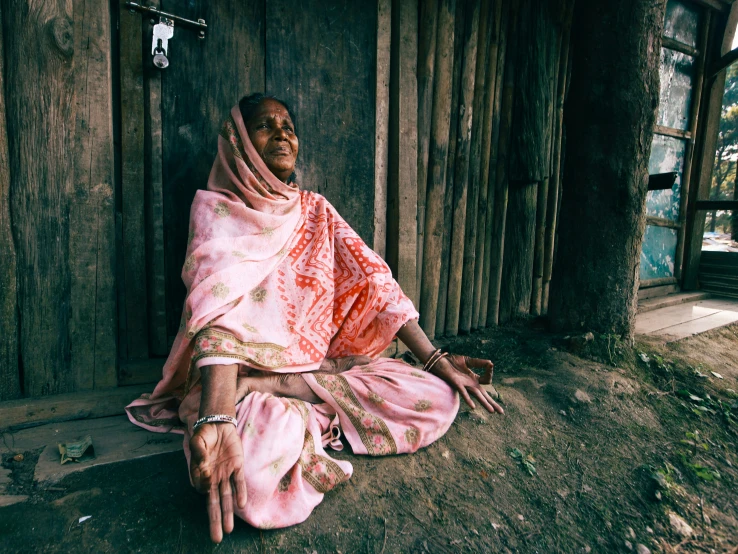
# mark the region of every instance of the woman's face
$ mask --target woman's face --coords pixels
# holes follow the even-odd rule
[[[246,125],[250,140],[258,153],[272,173],[283,182],[287,182],[293,172],[298,152],[298,139],[294,131],[294,126],[287,110],[283,105],[273,99],[266,99],[260,103],[256,111]]]

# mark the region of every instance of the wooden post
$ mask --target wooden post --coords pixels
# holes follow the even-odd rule
[[[558,77],[554,118],[553,145],[553,166],[547,203],[543,271],[543,287],[541,301],[541,313],[545,313],[547,309],[550,282],[553,270],[554,248],[554,239],[556,232],[558,202],[560,195],[560,189],[562,170],[563,153],[562,149],[563,127],[564,104],[566,88],[568,77],[570,32],[571,34],[571,7],[566,22],[563,32],[563,39],[560,51]],[[569,4],[573,8],[573,1]]]
[[[516,71],[517,51],[518,5],[512,4],[507,19],[505,66],[500,113],[501,114],[495,177],[495,196],[492,237],[490,248],[489,291],[486,322],[487,326],[497,325],[499,321],[499,312],[504,254],[504,246],[508,200],[508,172],[511,128],[512,126]]]
[[[466,16],[464,36],[464,45],[462,75],[455,165],[454,166],[454,186],[452,244],[450,252],[450,265],[446,322],[445,330],[447,335],[454,336],[458,334],[464,257],[469,169],[469,159],[473,121],[473,112],[478,38],[479,36],[481,0],[470,0],[469,11]]]
[[[429,154],[433,100],[433,86],[435,65],[438,13],[438,0],[420,0],[417,76],[418,100],[418,122],[417,195],[418,203],[417,212],[418,222],[417,229],[418,235],[417,242],[416,269],[417,273],[416,290],[420,292],[422,279],[425,223]]]
[[[496,0],[492,7],[490,14],[489,35],[483,116],[479,186],[475,265],[471,328],[475,329],[484,326],[484,322],[480,324],[481,303],[482,295],[482,277],[486,255],[485,248],[488,203],[494,205],[494,190],[489,195],[489,170],[492,145],[493,124],[495,95],[498,76],[502,69],[498,67],[498,58],[502,9],[502,0]]]
[[[428,338],[434,338],[437,313],[444,216],[443,212],[445,189],[451,105],[454,49],[454,22],[456,7],[456,0],[440,0],[437,30],[440,40],[436,40],[437,49],[435,58],[434,87],[430,150],[426,207],[426,224],[421,289],[420,324]]]
[[[461,304],[459,320],[459,330],[468,333],[471,329],[473,310],[476,249],[477,221],[480,183],[482,150],[482,136],[484,124],[484,105],[486,86],[487,55],[489,50],[490,29],[490,2],[483,1],[480,13],[478,43],[480,47],[477,51],[474,91],[474,104],[473,111],[476,116],[473,120],[469,172],[469,185],[465,226],[464,255],[462,282]]]
[[[416,76],[418,36],[418,0],[397,0],[392,2],[392,24],[390,98],[390,120],[388,190],[387,259],[395,277],[407,296],[417,304],[416,273],[417,209],[417,194],[418,142],[417,137],[418,97]]]
[[[3,9],[0,5],[0,249],[3,253],[3,262],[0,266],[0,328],[4,329],[0,337],[0,401],[18,398],[21,394],[18,360],[18,321],[16,263],[16,252],[12,232],[10,206],[10,193],[11,179],[6,121],[5,98],[5,78],[3,36]]]
[[[75,85],[74,80],[74,40],[71,2],[37,3],[32,10],[27,2],[3,2],[5,78],[6,108],[10,171],[14,182],[10,208],[17,259],[18,312],[20,328],[17,338],[23,363],[23,392],[31,397],[75,390],[75,376],[70,369],[70,340],[68,327],[70,318],[69,221],[70,193],[73,189],[74,173]]]
[[[453,207],[455,180],[455,164],[457,148],[458,128],[460,117],[459,110],[461,87],[461,74],[465,29],[465,19],[467,8],[472,9],[469,0],[457,0],[454,37],[454,61],[453,82],[451,104],[451,116],[449,134],[449,147],[447,159],[446,182],[444,205],[443,241],[442,246],[438,304],[435,333],[436,337],[444,335],[446,318],[450,261],[450,256],[453,221]]]
[[[74,11],[77,16],[74,27],[75,45],[76,131],[74,138],[75,150],[75,178],[71,188],[72,200],[69,205],[69,263],[71,278],[71,315],[69,326],[71,345],[71,370],[75,377],[77,391],[117,386],[117,340],[115,257],[116,248],[115,225],[115,186],[111,54],[111,11],[97,9],[99,3],[88,0],[74,0]]]
[[[375,134],[375,174],[374,235],[373,248],[382,258],[386,256],[388,161],[389,109],[390,101],[390,73],[391,63],[390,59],[391,37],[391,0],[377,0],[377,56]]]
[[[125,304],[118,308],[125,313],[126,343],[119,345],[122,359],[147,358],[149,354],[148,343],[147,287],[146,268],[145,223],[144,104],[142,43],[142,18],[140,13],[131,13],[121,4],[120,22],[121,128],[121,158],[122,174],[121,191],[124,275]]]
[[[493,118],[492,124],[493,128],[488,175],[487,223],[485,229],[485,253],[482,273],[479,321],[477,326],[481,327],[488,326],[488,317],[490,286],[490,274],[493,254],[492,250],[493,236],[495,225],[494,216],[497,199],[496,194],[497,175],[499,160],[499,150],[503,85],[505,81],[505,63],[507,48],[507,30],[510,7],[507,2],[503,2],[503,8],[499,30],[500,37],[499,42]]]

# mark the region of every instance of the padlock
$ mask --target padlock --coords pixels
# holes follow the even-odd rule
[[[169,66],[169,61],[167,57],[168,53],[168,44],[174,33],[174,22],[168,18],[160,17],[160,22],[154,26],[153,30],[152,45],[152,53],[154,66],[160,69],[164,69]]]
[[[153,60],[153,64],[159,69],[164,69],[169,66],[169,61],[167,57],[163,53],[159,52],[154,55]]]

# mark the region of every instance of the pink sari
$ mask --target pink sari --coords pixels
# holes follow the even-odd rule
[[[352,464],[329,458],[324,448],[341,449],[341,431],[356,454],[381,455],[413,452],[444,435],[458,411],[458,397],[445,382],[400,361],[381,358],[338,375],[315,373],[324,358],[363,354],[376,358],[389,344],[402,324],[419,316],[382,259],[369,248],[322,196],[282,182],[269,171],[249,140],[239,109],[235,106],[218,139],[218,153],[205,191],[197,191],[191,210],[189,244],[182,276],[188,289],[180,329],[154,392],[137,399],[126,408],[130,421],[151,431],[184,433],[185,452],[189,461],[189,438],[200,407],[200,367],[213,364],[240,364],[239,378],[254,370],[304,374],[305,381],[325,403],[316,405],[261,393],[250,393],[237,404],[238,429],[243,439],[249,503],[238,515],[259,528],[285,527],[304,521],[328,490],[351,477]]]

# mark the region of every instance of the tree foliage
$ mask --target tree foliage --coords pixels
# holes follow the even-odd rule
[[[734,200],[736,190],[736,170],[738,158],[738,64],[734,64],[728,68],[715,158],[713,169],[710,196],[710,200]],[[731,218],[729,213],[711,212],[708,225],[712,232],[721,227],[724,232],[731,232]]]

